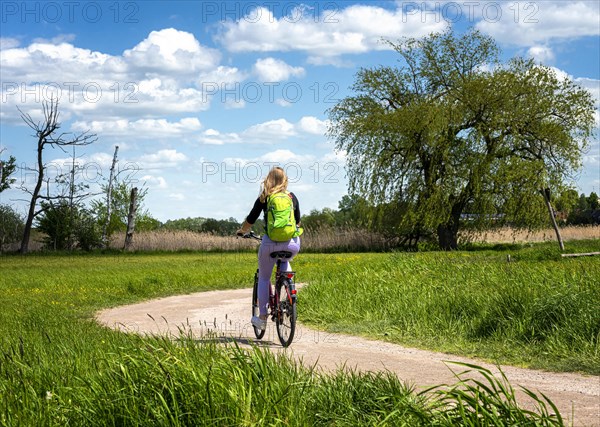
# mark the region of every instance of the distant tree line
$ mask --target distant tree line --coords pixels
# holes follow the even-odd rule
[[[100,235],[106,209],[104,203],[93,200],[89,207],[79,206],[73,208],[64,200],[47,206],[35,223],[35,229],[44,235],[43,240],[46,249],[57,250],[66,250],[73,249],[90,250],[101,247]],[[410,246],[410,235],[400,235],[397,226],[396,207],[388,205],[373,206],[359,196],[345,196],[339,201],[337,209],[330,208],[314,209],[302,216],[302,224],[307,233],[318,233],[323,230],[362,229],[368,230],[396,239],[398,246]],[[142,209],[136,228],[139,231],[165,230],[174,231],[188,231],[198,233],[208,233],[219,236],[233,236],[241,222],[234,218],[222,219],[191,217],[169,220],[163,223],[152,217],[147,209]],[[574,190],[569,190],[552,200],[556,210],[556,216],[562,226],[573,225],[600,225],[600,205],[598,196],[594,191],[588,195],[578,193]],[[9,205],[3,203],[0,207],[0,253],[7,245],[19,241],[23,233],[24,219]],[[109,223],[109,233],[125,232],[126,224],[127,185],[121,184],[117,186],[114,201],[115,205]],[[264,222],[259,218],[252,229],[259,234],[264,233]],[[144,190],[141,194],[143,199],[148,191]],[[430,238],[434,237],[434,230],[430,231]],[[462,220],[467,222],[467,215]]]
[[[240,225],[239,221],[232,217],[228,219],[220,220],[212,218],[194,217],[195,218],[188,217],[188,218],[169,220],[157,227],[157,229],[170,230],[182,230],[201,233],[208,233],[221,236],[233,235]]]
[[[574,203],[569,204],[564,211],[567,217],[563,220],[565,224],[572,225],[577,225],[600,224],[600,202],[599,197],[595,192],[591,192],[589,196],[581,193]]]

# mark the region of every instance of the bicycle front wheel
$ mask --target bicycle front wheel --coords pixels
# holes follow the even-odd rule
[[[258,271],[256,271],[254,279],[254,283],[252,297],[252,316],[259,316],[260,312],[258,298]],[[258,328],[253,325],[254,333],[257,339],[262,339],[266,331]]]
[[[276,327],[279,339],[283,347],[288,347],[291,343],[293,339],[295,331],[297,314],[296,301],[296,296],[291,294],[292,282],[287,280],[280,280],[277,285],[276,293],[278,301],[277,302],[277,306]]]

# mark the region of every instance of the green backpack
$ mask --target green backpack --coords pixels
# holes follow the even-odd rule
[[[284,242],[302,234],[302,230],[297,228],[294,213],[292,195],[288,192],[275,193],[268,197],[267,202],[267,234],[272,241],[279,242]]]

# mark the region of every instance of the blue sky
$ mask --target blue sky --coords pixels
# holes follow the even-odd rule
[[[333,143],[325,136],[327,109],[348,94],[358,67],[397,64],[398,56],[381,43],[382,38],[396,41],[403,37],[419,37],[451,27],[459,33],[473,26],[495,38],[505,59],[516,55],[532,57],[591,91],[598,104],[600,96],[600,3],[596,1],[455,1],[335,1],[280,2],[186,1],[114,1],[40,2],[2,1],[0,21],[0,146],[3,158],[13,154],[21,166],[32,166],[35,161],[34,139],[20,118],[17,106],[35,118],[40,117],[40,101],[59,94],[63,132],[90,131],[98,135],[98,142],[76,151],[81,168],[80,177],[95,187],[108,173],[115,145],[119,145],[119,168],[132,170],[131,177],[149,189],[145,205],[159,220],[199,216],[244,219],[257,195],[260,181],[274,163],[282,164],[290,175],[290,189],[298,195],[303,212],[326,207],[336,208],[347,187],[343,153],[335,152]],[[600,191],[600,147],[596,138],[584,158],[584,168],[574,183],[580,192]],[[44,153],[55,171],[68,171],[68,154],[57,149]],[[13,188],[0,194],[0,203],[11,203],[24,213],[23,193]],[[18,181],[28,185],[33,177],[24,170],[17,174]]]

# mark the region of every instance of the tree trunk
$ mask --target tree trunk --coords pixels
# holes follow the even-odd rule
[[[444,224],[439,224],[437,230],[439,247],[443,250],[449,251],[458,249],[458,235],[460,216],[462,212],[462,207],[459,205],[455,205],[452,210],[450,219]]]
[[[549,187],[544,189],[540,189],[540,192],[544,198],[550,217],[553,226],[559,245],[561,251],[565,251],[564,245],[560,231],[559,227],[558,227],[552,206],[550,200],[550,191]]]
[[[33,221],[35,214],[35,209],[44,178],[44,168],[42,156],[44,141],[40,138],[38,141],[37,157],[38,169],[38,173],[37,182],[32,195],[29,208],[28,214],[24,228],[20,251],[21,254],[26,254],[28,251],[28,246],[30,238]]]
[[[441,249],[447,251],[454,250],[458,250],[457,233],[457,229],[455,232],[453,225],[449,223],[438,225],[437,233],[438,235],[438,242]]]
[[[129,208],[127,229],[126,234],[124,246],[124,250],[129,249],[133,240],[133,236],[135,228],[135,223],[137,208],[137,202],[138,188],[134,187],[131,191],[130,205]]]
[[[69,196],[69,217],[68,236],[67,249],[72,251],[75,246],[75,217],[74,219],[75,209],[74,201],[75,193],[75,171],[76,163],[75,146],[73,146],[72,167],[70,173]]]
[[[104,248],[108,248],[108,229],[110,222],[112,199],[112,189],[114,177],[114,173],[115,167],[117,160],[117,155],[119,147],[116,146],[110,171],[108,187],[107,192],[107,217],[103,227],[102,238],[101,238]]]

